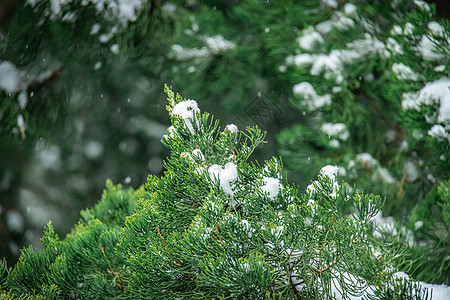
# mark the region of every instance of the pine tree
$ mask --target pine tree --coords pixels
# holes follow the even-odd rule
[[[233,298],[272,299],[305,299],[344,298],[362,293],[372,299],[385,299],[401,291],[403,299],[426,299],[429,292],[424,284],[407,281],[402,273],[395,273],[399,265],[404,263],[397,243],[386,244],[373,237],[375,227],[372,221],[383,204],[381,197],[359,193],[337,178],[338,167],[329,165],[322,168],[317,178],[306,191],[300,192],[286,181],[280,158],[273,158],[262,165],[248,161],[256,146],[264,141],[265,133],[256,127],[247,127],[245,131],[230,123],[222,130],[216,120],[207,113],[202,113],[196,101],[183,98],[166,87],[172,124],[162,141],[170,150],[170,157],[165,160],[165,170],[163,177],[149,176],[145,190],[125,190],[109,181],[100,201],[93,209],[82,211],[80,221],[65,239],[60,240],[49,222],[41,240],[42,250],[24,249],[19,263],[11,271],[3,266],[2,297],[9,299],[20,296],[34,299],[59,298],[201,299]],[[438,293],[439,287],[430,286]],[[440,287],[445,293],[449,288]]]

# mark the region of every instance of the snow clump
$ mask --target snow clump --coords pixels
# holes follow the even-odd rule
[[[216,55],[220,54],[222,52],[229,50],[235,49],[236,45],[233,42],[226,40],[221,34],[210,37],[204,37],[202,38],[205,43],[210,50],[211,54]]]
[[[278,178],[266,177],[264,177],[263,180],[264,184],[261,188],[262,192],[266,194],[270,200],[275,200],[282,189],[282,186]]]
[[[293,88],[293,94],[304,98],[303,102],[311,112],[312,111],[316,110],[326,105],[331,105],[331,95],[327,94],[320,96],[317,94],[314,88],[309,82],[303,82],[296,84]]]
[[[225,131],[229,131],[231,133],[237,133],[238,131],[238,127],[236,125],[232,124],[228,124],[225,128],[224,132]]]
[[[322,35],[318,32],[313,29],[315,28],[310,26],[301,33],[303,33],[298,39],[299,46],[304,49],[308,51],[311,51],[316,43],[323,43],[324,41]]]
[[[361,153],[356,155],[356,159],[363,165],[367,168],[372,169],[373,169],[377,166],[377,162],[370,153]]]
[[[416,81],[419,79],[419,75],[413,71],[410,67],[407,66],[402,63],[394,63],[392,66],[392,70],[397,77],[399,79],[403,79],[407,80]]]
[[[336,178],[339,172],[340,168],[336,166],[328,165],[326,166],[325,166],[320,170],[319,174],[324,177],[328,177],[331,181],[332,186],[332,190],[330,194],[328,196],[332,198],[336,199],[339,191],[340,190],[340,186],[337,181]],[[322,186],[319,181],[315,181],[307,187],[307,191],[311,196],[315,194],[318,188],[320,189]],[[315,201],[311,199],[310,199],[307,205],[311,207],[314,212],[315,208]]]
[[[450,122],[450,79],[446,77],[444,77],[432,82],[428,82],[422,89],[417,92],[413,93],[403,93],[402,108],[405,110],[414,109],[420,112],[421,108],[420,105],[432,105],[436,103],[440,104],[437,114],[437,118],[431,117],[427,118],[427,121],[430,122],[435,120],[439,123],[446,123]]]
[[[428,23],[429,32],[423,35],[421,40],[419,44],[416,48],[417,52],[421,55],[424,60],[429,61],[436,61],[447,58],[449,54],[450,54],[448,50],[443,54],[441,49],[449,49],[450,45],[450,38],[445,35],[445,31],[441,25],[435,21]],[[440,42],[436,37],[440,38],[445,39],[445,42]]]
[[[442,140],[448,137],[448,133],[442,125],[437,125],[439,124],[432,126],[430,130],[428,130],[428,135],[429,135],[441,141]]]
[[[208,168],[208,172],[212,181],[219,180],[220,185],[223,190],[225,195],[233,197],[234,193],[233,189],[234,183],[238,177],[236,165],[232,162],[226,163],[224,168],[217,164],[213,164]],[[234,201],[231,202],[232,206],[238,204]]]
[[[196,101],[192,100],[188,100],[180,102],[173,107],[172,112],[172,116],[177,116],[183,119],[191,134],[194,134],[194,129],[192,123],[193,118],[194,120],[195,113],[199,113],[201,111],[200,110]]]
[[[0,63],[0,90],[4,90],[7,93],[14,93],[22,90],[21,82],[24,76],[23,71],[18,70],[15,65],[8,61],[4,61]]]
[[[321,131],[326,134],[330,137],[336,137],[343,141],[347,140],[349,136],[349,133],[347,129],[345,124],[341,123],[334,123],[336,124],[330,123],[326,123],[321,126]]]

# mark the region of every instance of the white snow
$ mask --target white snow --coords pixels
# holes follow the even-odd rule
[[[337,136],[340,140],[345,141],[349,138],[349,133],[347,129],[345,124],[341,123],[326,123],[321,126],[321,131],[328,135],[328,136],[333,137]]]
[[[424,1],[420,0],[415,0],[414,3],[421,9],[425,11],[431,11],[430,6],[429,8],[429,4]]]
[[[304,103],[311,112],[326,105],[331,105],[331,95],[327,94],[320,96],[317,94],[315,90],[309,82],[302,82],[293,86],[293,94],[304,98]]]
[[[402,107],[404,110],[413,109],[420,111],[420,105],[431,105],[437,102],[441,105],[438,110],[437,119],[437,123],[443,123],[450,122],[450,79],[446,77],[443,77],[433,82],[428,82],[422,89],[415,93],[403,93]]]
[[[298,42],[300,47],[306,50],[311,51],[316,43],[323,43],[324,41],[323,37],[322,36],[319,32],[315,31],[314,27],[311,26],[306,29],[302,31],[302,35],[298,38]]]
[[[315,60],[315,55],[308,54],[306,53],[302,53],[304,54],[299,54],[293,57],[291,56],[288,57],[286,61],[287,64],[291,64],[291,62],[295,64],[298,67],[300,67],[304,65],[305,64],[312,64]],[[292,57],[292,62],[291,60]]]
[[[205,160],[205,158],[201,150],[199,149],[194,149],[191,153],[187,152],[182,152],[179,157],[183,157],[194,163],[197,161],[204,162]]]
[[[237,170],[236,165],[232,162],[226,163],[224,169],[220,165],[214,164],[208,168],[208,172],[212,181],[219,180],[220,185],[223,190],[225,195],[233,197],[234,193],[233,188],[234,184],[232,183],[237,180],[238,175],[237,174]]]
[[[198,113],[201,111],[200,110],[196,101],[194,100],[188,100],[180,102],[174,106],[171,112],[173,116],[177,116],[183,119],[191,134],[194,134],[194,129],[192,123],[193,118],[194,120],[194,113]]]
[[[437,124],[435,125],[433,125],[429,131],[428,129],[428,135],[433,137],[440,141],[444,140],[444,139],[448,138],[449,135],[444,126]]]
[[[99,14],[103,15],[106,20],[111,20],[111,16],[115,18],[125,26],[128,22],[132,22],[136,21],[139,11],[148,0],[84,0],[80,2],[82,6],[92,5]],[[69,21],[75,17],[75,13],[63,15],[61,12],[65,10],[65,7],[70,5],[75,1],[71,0],[50,0],[50,10],[51,18],[61,18],[62,21]],[[27,4],[34,8],[39,2],[46,2],[46,0],[28,0]]]
[[[372,156],[371,154],[367,153],[361,153],[356,155],[356,159],[363,165],[368,168],[372,169],[376,167],[377,166],[377,162],[376,161]]]
[[[365,280],[349,273],[343,273],[341,274],[336,274],[332,280],[331,289],[332,294],[336,297],[336,300],[361,300],[370,298],[374,296],[375,286],[368,285],[366,289],[362,290],[366,284]],[[448,300],[450,297],[450,287],[444,284],[440,285],[434,284],[430,284],[418,281],[413,282],[417,282],[419,287],[428,289],[428,295],[432,294],[432,300]],[[360,282],[361,293],[356,296],[348,295],[344,298],[342,294],[342,289],[340,284],[340,280],[344,280],[348,284],[352,284],[356,282]],[[392,277],[402,279],[409,281],[410,279],[408,275],[403,272],[395,272]]]
[[[209,52],[207,48],[206,47],[198,48],[183,48],[181,45],[175,44],[171,46],[171,49],[176,60],[183,61],[198,58],[203,58],[209,56]]]
[[[416,231],[417,230],[423,227],[423,221],[417,221],[414,223],[414,227]]]
[[[22,114],[19,114],[17,118],[17,125],[22,133],[23,132],[25,131],[25,123],[24,118]]]
[[[338,4],[336,0],[322,0],[322,3],[327,6],[335,9],[338,7]]]
[[[351,3],[346,3],[344,6],[344,12],[349,15],[353,15],[356,11],[357,9],[355,5]]]
[[[320,171],[320,175],[321,174],[324,176],[326,176],[333,180],[335,180],[336,176],[337,175],[339,171],[339,167],[330,165],[326,165],[328,166],[324,166]]]
[[[93,24],[91,28],[90,35],[94,35],[98,33],[99,33],[99,32],[101,29],[101,25],[97,23],[96,23],[94,24]]]
[[[368,54],[376,54],[383,58],[391,56],[390,55],[386,48],[386,45],[370,34],[366,33],[364,36],[364,39],[359,39],[347,44],[346,48],[357,52],[356,57],[362,57]]]
[[[450,286],[448,286],[444,284],[439,285],[437,284],[431,284],[423,282],[418,281],[420,287],[422,288],[426,288],[429,290],[429,294],[433,293],[432,294],[432,299],[435,300],[446,300],[450,299]],[[394,274],[394,277],[400,278],[402,277],[408,280],[409,280],[409,276],[403,272],[398,272]]]
[[[427,26],[433,34],[438,35],[443,35],[445,32],[444,28],[437,22],[436,21],[432,21],[427,24]]]
[[[401,26],[398,25],[394,25],[390,33],[392,35],[401,35],[403,30],[402,30]]]
[[[331,139],[329,142],[330,147],[334,148],[338,148],[340,147],[340,143],[339,140],[335,139]]]
[[[389,184],[393,184],[397,181],[396,180],[390,173],[387,169],[383,167],[379,167],[377,170],[377,174],[380,176],[381,180]]]
[[[0,63],[0,89],[5,91],[7,93],[14,93],[20,91],[22,88],[22,81],[24,77],[23,71],[18,70],[15,65],[8,61],[4,61]]]
[[[391,56],[385,44],[369,34],[365,34],[364,39],[355,40],[347,44],[345,49],[333,50],[328,54],[311,54],[303,53],[292,56],[288,56],[286,59],[286,64],[290,65],[294,64],[299,67],[306,65],[311,64],[310,74],[314,76],[322,75],[327,79],[334,78],[336,83],[338,84],[342,83],[345,77],[345,65],[352,63],[368,55],[377,55],[384,58]],[[319,33],[315,34],[313,29],[308,28],[304,39],[300,38],[299,41],[301,47],[307,50],[311,50],[313,46],[313,43],[320,40]],[[316,25],[316,30],[320,31],[317,26]]]
[[[373,235],[378,238],[381,238],[382,236],[380,232],[393,233],[394,235],[398,234],[396,229],[395,224],[393,217],[389,216],[390,217],[383,217],[383,214],[380,210],[371,220],[374,224],[374,226],[379,230],[373,232]]]
[[[21,91],[18,96],[17,101],[18,99],[19,106],[21,109],[25,109],[28,99],[27,92],[25,91]]]
[[[406,174],[406,179],[408,182],[412,182],[416,180],[417,179],[419,174],[415,164],[410,160],[406,160],[403,167],[404,171]]]
[[[110,49],[112,53],[117,55],[118,53],[119,55],[119,48],[118,44],[114,44],[112,45],[111,45]]]
[[[388,49],[395,54],[400,54],[400,55],[404,53],[402,46],[396,40],[391,37],[390,36],[387,40],[387,44],[386,45],[387,49]]]
[[[332,186],[332,190],[330,194],[327,195],[331,197],[332,198],[336,198],[340,189],[340,185],[338,183],[336,179],[336,177],[340,170],[338,166],[327,165],[322,168],[319,173],[323,176],[328,177],[331,181]],[[317,192],[317,188],[322,188],[322,186],[320,182],[316,180],[311,184],[307,187],[307,193],[311,196],[312,196]],[[315,211],[315,201],[312,199],[310,199],[307,204],[309,206],[312,208],[313,212]]]
[[[199,160],[203,162],[204,160],[205,162],[205,158],[201,150],[199,149],[194,149],[192,152],[192,157]]]
[[[440,65],[438,66],[437,66],[433,69],[437,72],[441,72],[445,71],[446,66],[444,65]]]
[[[403,34],[406,35],[412,35],[413,32],[415,28],[411,23],[407,22],[405,25],[405,26],[403,30]]]
[[[394,63],[392,66],[392,70],[396,75],[398,79],[403,79],[407,80],[416,81],[419,79],[419,75],[415,72],[408,66],[407,66],[402,63]]]
[[[279,193],[282,188],[282,186],[278,178],[266,177],[264,177],[263,180],[264,183],[261,189],[268,197],[271,201],[272,200],[276,199]]]
[[[423,35],[419,45],[416,46],[416,50],[421,54],[424,60],[431,61],[435,61],[447,58],[450,53],[450,38],[448,34],[446,36],[445,31],[441,25],[434,21],[429,23],[428,24],[429,32]],[[439,49],[447,49],[446,53],[442,53]],[[435,37],[439,37],[445,39],[442,42]]]
[[[204,37],[202,38],[210,50],[210,52],[214,55],[216,55],[222,52],[229,50],[235,49],[236,45],[233,42],[226,40],[221,34],[210,37]]]
[[[102,62],[101,61],[97,61],[94,66],[93,69],[95,70],[99,70],[102,66]]]
[[[238,127],[236,125],[232,124],[228,124],[225,128],[225,131],[229,131],[231,133],[237,133],[238,131]]]
[[[172,111],[172,115],[176,115],[182,118],[183,119],[192,119],[194,116],[194,112],[198,112],[201,110],[199,110],[197,102],[194,100],[188,100],[180,102],[173,107]]]
[[[177,135],[177,131],[175,127],[172,125],[167,129],[167,133],[169,134],[162,136],[167,140],[169,138],[173,138]]]
[[[310,75],[318,76],[324,73],[324,77],[327,79],[334,77],[337,84],[340,84],[343,80],[343,74],[342,76],[343,68],[343,64],[342,57],[354,52],[344,52],[344,50],[332,50],[329,55],[322,54],[316,55],[310,71]]]

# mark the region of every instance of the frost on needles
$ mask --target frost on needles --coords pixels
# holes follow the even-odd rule
[[[221,130],[218,122],[206,112],[202,112],[195,101],[184,99],[166,87],[169,103],[167,107],[172,123],[161,143],[172,150],[164,165],[166,169],[163,177],[149,176],[144,190],[125,190],[109,181],[100,201],[94,208],[82,211],[79,222],[65,239],[60,240],[49,223],[41,240],[43,250],[23,249],[20,261],[11,271],[2,267],[1,294],[4,299],[12,299],[20,295],[34,299],[90,299],[107,298],[152,299],[342,299],[351,298],[386,299],[400,291],[408,299],[425,299],[429,293],[420,283],[408,280],[406,274],[397,272],[398,266],[404,263],[395,243],[385,244],[373,234],[375,229],[372,220],[380,210],[383,201],[377,196],[356,193],[347,185],[338,181],[338,167],[326,165],[306,191],[299,192],[294,185],[287,182],[280,159],[273,158],[262,165],[256,162],[249,162],[249,157],[258,145],[264,142],[265,133],[256,127],[247,127],[244,131],[231,123]]]

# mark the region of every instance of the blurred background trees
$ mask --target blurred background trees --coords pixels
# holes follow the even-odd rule
[[[426,84],[439,81],[449,74],[449,23],[445,0],[436,10],[422,1],[327,1],[323,0],[293,1],[211,1],[181,0],[89,1],[9,0],[0,3],[0,241],[1,254],[13,265],[21,247],[31,243],[37,246],[44,225],[51,219],[60,236],[68,231],[77,219],[79,210],[96,204],[107,177],[126,186],[139,187],[149,174],[161,174],[163,160],[167,153],[159,141],[170,123],[163,109],[166,103],[162,87],[165,82],[186,97],[198,100],[200,107],[226,122],[238,125],[257,125],[268,131],[269,143],[258,149],[256,157],[259,161],[280,153],[292,180],[305,188],[324,164],[340,165],[347,181],[366,191],[387,196],[385,215],[393,215],[419,239],[431,247],[417,252],[418,256],[433,249],[443,258],[448,245],[448,222],[444,217],[449,205],[448,190],[448,120],[431,124],[429,116],[439,110],[439,99],[423,110],[403,109],[404,93],[416,99]],[[445,267],[450,260],[439,261],[436,281],[449,280]],[[427,134],[433,125],[440,125],[444,130],[443,139]],[[431,51],[423,53],[416,49],[429,39]]]

